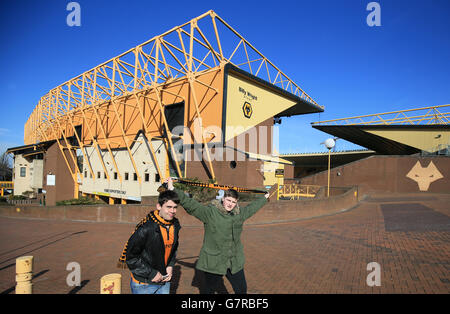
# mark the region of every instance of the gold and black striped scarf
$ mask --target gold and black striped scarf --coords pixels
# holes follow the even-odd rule
[[[167,221],[161,217],[160,219],[157,218],[154,212],[155,211],[152,211],[137,224],[133,233],[137,231],[137,229],[147,222],[147,221],[152,220],[160,226],[169,225],[173,224],[173,221]],[[128,241],[127,241],[117,264],[117,267],[122,269],[126,269],[127,268],[126,261],[126,255],[127,251]],[[159,214],[158,217],[160,217]]]

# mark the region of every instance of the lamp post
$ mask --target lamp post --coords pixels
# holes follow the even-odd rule
[[[324,143],[328,150],[328,176],[327,193],[327,197],[329,197],[330,183],[330,167],[331,153],[330,155],[331,150],[335,145],[335,140],[332,138],[326,139]]]

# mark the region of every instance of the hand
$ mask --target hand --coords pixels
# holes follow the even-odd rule
[[[153,279],[152,278],[152,282],[161,282],[163,279],[163,277],[161,273],[159,272],[157,272],[157,273]]]
[[[170,177],[169,177],[165,179],[164,183],[167,183],[167,186],[168,190],[173,190],[174,188],[173,183],[173,179]]]
[[[173,267],[170,266],[166,268],[167,276],[161,281],[166,282],[167,282],[171,280],[173,272]]]
[[[267,191],[264,195],[264,196],[267,200],[270,196],[268,192]]]

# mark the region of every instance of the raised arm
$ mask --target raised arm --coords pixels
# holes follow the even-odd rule
[[[246,220],[252,216],[268,202],[268,200],[269,194],[267,193],[263,196],[259,197],[255,200],[246,206],[242,208],[241,209],[241,215],[243,216],[243,220]]]
[[[203,222],[207,222],[210,216],[211,212],[211,208],[200,203],[193,199],[186,196],[184,192],[175,188],[174,188],[172,179],[168,177],[165,181],[169,190],[174,190],[178,195],[180,199],[180,205],[185,209],[188,214],[192,215]]]

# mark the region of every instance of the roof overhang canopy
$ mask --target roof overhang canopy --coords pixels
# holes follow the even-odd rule
[[[318,153],[290,154],[282,154],[281,157],[286,160],[293,162],[295,166],[302,167],[326,167],[328,163],[328,152],[320,152]],[[344,164],[368,157],[377,154],[373,151],[369,150],[358,150],[352,151],[331,152],[331,159],[333,166]]]
[[[380,154],[391,155],[408,155],[418,153],[423,150],[432,152],[438,150],[439,143],[446,140],[450,135],[450,125],[313,125],[314,128],[361,146],[375,151]]]
[[[6,153],[10,153],[16,155],[20,154],[24,155],[24,157],[35,155],[40,153],[44,153],[52,144],[56,142],[55,140],[50,140],[50,141],[35,143],[37,144],[32,144],[15,147],[9,148],[7,149]]]

